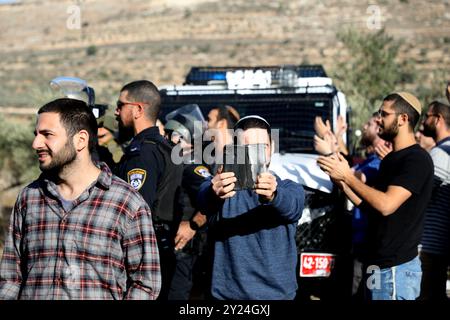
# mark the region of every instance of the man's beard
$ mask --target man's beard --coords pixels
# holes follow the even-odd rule
[[[376,138],[372,136],[367,133],[364,133],[363,131],[363,133],[360,140],[360,145],[367,148],[367,147],[371,146],[373,142],[375,139]]]
[[[126,127],[118,118],[118,135],[117,139],[120,144],[125,143],[129,141],[133,138],[134,134],[134,130],[132,126],[128,127]]]
[[[427,136],[425,137],[430,137],[436,140],[436,127],[435,123],[427,124],[425,121],[423,124],[423,135]]]
[[[399,128],[398,127],[398,122],[396,119],[395,121],[391,126],[382,128],[382,130],[378,135],[383,139],[386,141],[391,142],[393,142],[394,138],[398,135]]]
[[[60,173],[63,168],[68,166],[73,163],[76,159],[77,153],[74,146],[72,141],[69,138],[67,143],[58,153],[54,153],[49,150],[46,150],[52,158],[51,162],[48,165],[40,164],[40,168],[42,172],[49,173]]]

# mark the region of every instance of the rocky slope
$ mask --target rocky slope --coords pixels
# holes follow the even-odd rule
[[[404,41],[401,50],[401,58],[414,61],[424,83],[431,84],[436,80],[436,70],[450,70],[450,1],[434,1],[406,0],[378,1],[377,7],[370,7],[372,1],[324,1],[302,0],[295,1],[243,0],[218,1],[214,0],[138,0],[128,1],[88,0],[81,1],[30,0],[8,5],[0,5],[0,81],[1,106],[32,106],[46,100],[49,94],[46,90],[48,81],[57,75],[73,75],[87,79],[97,90],[100,99],[106,102],[114,101],[118,90],[125,82],[141,78],[151,79],[158,85],[181,83],[192,65],[258,65],[316,63],[323,64],[329,73],[333,74],[337,62],[348,60],[348,54],[336,37],[336,31],[345,28],[353,28],[363,32],[375,32],[377,27],[385,28],[388,34]]]

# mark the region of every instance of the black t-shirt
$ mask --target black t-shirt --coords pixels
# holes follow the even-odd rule
[[[432,190],[434,169],[432,160],[428,153],[417,144],[411,146],[396,152],[389,153],[381,162],[379,174],[373,187],[385,193],[390,185],[400,186],[410,191],[412,194],[392,215],[384,216],[371,207],[368,211],[368,248],[365,263],[372,265],[378,265],[381,269],[402,264],[411,260],[418,255],[418,246],[422,234],[425,209],[430,199]]]

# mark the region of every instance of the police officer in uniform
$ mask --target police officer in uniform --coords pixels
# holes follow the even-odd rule
[[[121,90],[115,114],[119,124],[119,129],[133,129],[134,136],[127,148],[118,166],[117,175],[129,183],[142,195],[151,208],[152,216],[159,249],[162,280],[162,286],[159,300],[166,300],[175,266],[174,241],[177,226],[174,220],[174,214],[182,176],[182,166],[176,165],[171,161],[171,155],[172,147],[166,139],[160,135],[156,122],[160,107],[161,99],[157,87],[148,80],[140,80],[125,85]]]
[[[177,218],[180,221],[175,239],[176,261],[176,267],[169,294],[169,300],[189,300],[194,283],[194,267],[201,272],[201,260],[197,259],[204,253],[204,248],[206,244],[206,216],[199,211],[197,204],[197,196],[199,188],[206,178],[211,176],[209,169],[206,165],[202,163],[202,157],[198,155],[194,157],[194,143],[202,145],[202,134],[205,127],[206,129],[206,123],[200,110],[197,105],[187,105],[167,115],[168,120],[165,125],[166,138],[178,147],[179,153],[183,158],[183,167],[182,190],[180,198],[180,205],[178,209]]]

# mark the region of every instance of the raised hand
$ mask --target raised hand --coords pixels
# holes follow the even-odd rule
[[[257,180],[255,186],[255,191],[260,197],[260,201],[265,202],[269,202],[273,200],[276,194],[277,184],[276,177],[269,172],[265,172],[260,174],[257,178]]]
[[[384,159],[385,156],[393,150],[392,146],[393,145],[388,142],[383,142],[385,141],[381,142],[374,147],[374,149],[376,153],[380,159]]]
[[[331,179],[338,181],[344,181],[345,183],[345,178],[349,175],[354,175],[348,163],[343,156],[339,153],[328,157],[320,156],[317,161],[318,164],[321,169],[330,176]]]
[[[341,138],[346,131],[348,126],[343,116],[339,115],[337,119],[337,125],[336,136],[338,139]]]
[[[229,198],[235,195],[236,192],[232,190],[235,188],[235,181],[236,183],[237,179],[235,176],[234,172],[226,172],[222,173],[220,169],[212,180],[212,188],[214,192],[219,198],[224,199]]]
[[[316,116],[315,119],[314,127],[315,129],[316,135],[320,137],[320,138],[324,138],[327,132],[328,134],[328,132],[332,133],[331,126],[329,120],[326,120],[325,124],[320,116]]]
[[[317,152],[322,155],[325,155],[336,152],[338,150],[338,146],[336,137],[331,132],[327,132],[323,138],[321,138],[317,135],[314,136],[314,147]]]

